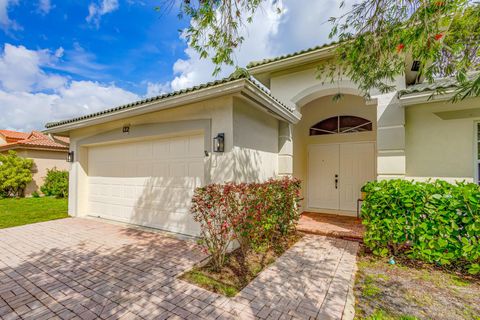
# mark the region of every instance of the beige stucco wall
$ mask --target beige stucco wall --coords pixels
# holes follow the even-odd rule
[[[235,158],[235,180],[244,182],[259,181],[263,181],[267,179],[278,175],[278,133],[279,121],[270,115],[247,104],[246,102],[235,98],[233,112],[233,138]]]
[[[308,156],[307,154],[308,146],[314,144],[339,143],[365,141],[376,142],[376,106],[367,105],[362,97],[349,95],[345,95],[340,101],[334,102],[330,96],[320,98],[307,104],[301,108],[302,119],[293,129],[293,175],[302,180],[302,184],[303,194],[306,200],[308,194],[307,187],[307,166]],[[322,120],[339,115],[351,115],[361,117],[372,121],[374,131],[368,132],[311,136],[309,134],[310,127]]]
[[[25,195],[29,196],[32,192],[37,191],[39,192],[39,188],[43,185],[45,177],[47,173],[47,169],[51,169],[55,167],[60,170],[70,170],[70,163],[66,162],[67,152],[50,151],[38,150],[18,150],[17,153],[20,157],[29,158],[34,160],[33,173],[33,181],[26,186]]]
[[[76,160],[73,164],[70,176],[69,214],[76,216],[83,216],[87,214],[88,176],[88,147],[83,146],[81,147],[77,146],[81,140],[90,137],[114,130],[121,132],[123,126],[127,124],[130,125],[130,131],[135,130],[135,126],[139,125],[156,123],[161,124],[176,121],[207,119],[211,119],[211,125],[212,137],[221,132],[225,133],[225,153],[211,153],[206,166],[208,171],[206,174],[206,182],[219,182],[230,181],[234,179],[233,172],[233,156],[232,152],[233,144],[233,128],[232,124],[233,100],[232,96],[227,96],[198,103],[188,104],[183,106],[159,111],[119,120],[109,122],[74,130],[70,132],[70,146],[71,150],[75,150],[76,156]]]
[[[407,178],[412,178],[422,180],[426,178],[440,178],[451,181],[458,180],[474,181],[475,171],[475,129],[474,125],[480,118],[475,116],[475,112],[469,112],[465,110],[479,111],[480,105],[480,98],[474,98],[457,103],[445,102],[432,102],[406,107],[406,170]]]
[[[118,135],[122,135],[122,127],[126,124],[130,125],[130,132],[134,132],[136,127],[152,124],[160,126],[165,126],[173,122],[185,122],[199,120],[210,121],[210,130],[209,135],[213,137],[220,133],[225,133],[225,153],[210,152],[209,156],[205,158],[205,183],[221,183],[229,181],[245,181],[262,180],[275,175],[277,168],[276,153],[278,149],[278,121],[270,115],[241,100],[230,95],[201,102],[136,116],[121,120],[117,120],[71,131],[70,136],[71,141],[70,148],[75,151],[75,159],[70,176],[69,214],[77,216],[87,215],[88,173],[88,148],[97,137],[118,130]],[[212,139],[208,139],[206,149],[211,150]],[[127,139],[122,139],[120,143],[129,142],[127,133]],[[86,139],[90,141],[88,145],[82,144]],[[184,134],[184,130],[174,134]]]
[[[370,93],[371,99],[367,105],[376,106],[376,114],[377,136],[373,139],[377,141],[377,179],[405,177],[405,124],[404,109],[399,102],[396,96],[396,92],[382,93],[372,90]],[[360,96],[364,94],[359,91],[357,86],[346,76],[335,82],[318,80],[317,63],[285,70],[271,74],[270,87],[273,95],[277,97],[282,101],[300,110],[304,106],[323,97],[328,97],[337,94]],[[283,174],[293,173],[294,169],[292,164],[293,160],[292,151],[293,147],[287,142],[279,155],[279,171]],[[403,76],[398,76],[392,83],[399,91],[405,88],[405,81]]]

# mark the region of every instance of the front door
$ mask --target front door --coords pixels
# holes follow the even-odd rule
[[[331,144],[329,145],[314,145],[310,146],[308,164],[309,169],[308,190],[308,203],[310,208],[339,209],[338,175],[339,172],[340,156],[338,144]]]
[[[323,209],[347,211],[355,211],[357,200],[360,196],[360,189],[367,182],[375,179],[374,143],[369,142],[357,143],[314,145],[309,146],[308,163],[308,207],[315,209]]]

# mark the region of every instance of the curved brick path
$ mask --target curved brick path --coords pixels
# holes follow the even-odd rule
[[[228,299],[177,279],[177,276],[205,258],[192,242],[175,239],[158,233],[142,231],[104,222],[86,219],[71,218],[0,230],[0,318],[5,319],[170,319],[243,319],[253,318],[264,319],[341,319],[355,264],[357,243],[342,240],[310,235],[305,237],[282,256],[233,299]]]

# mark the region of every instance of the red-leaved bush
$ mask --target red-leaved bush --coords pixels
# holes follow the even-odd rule
[[[218,270],[223,266],[226,252],[232,241],[237,240],[244,256],[248,250],[269,247],[286,240],[295,230],[300,215],[299,206],[301,185],[300,180],[288,177],[276,180],[272,179],[262,183],[242,183],[238,184],[230,183],[221,185],[213,184],[196,189],[192,202],[193,203],[191,211],[195,220],[201,224],[201,239],[200,243],[205,251],[211,255],[212,266]]]

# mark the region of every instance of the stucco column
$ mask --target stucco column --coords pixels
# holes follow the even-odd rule
[[[79,165],[77,159],[78,155],[76,151],[76,144],[74,141],[70,141],[70,147],[69,151],[74,151],[74,162],[71,164],[69,172],[69,182],[68,205],[68,214],[71,216],[77,216],[77,199],[76,195],[77,191],[77,174]]]
[[[279,141],[278,164],[278,173],[280,176],[289,175],[293,175],[293,141],[292,137],[293,125],[286,122],[281,121],[279,124]]]
[[[405,110],[401,105],[397,98],[396,92],[375,96],[377,101],[377,177],[380,180],[385,179],[404,178],[406,174],[405,134]]]

